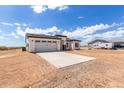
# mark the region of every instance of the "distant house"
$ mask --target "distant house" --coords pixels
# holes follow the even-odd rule
[[[89,48],[98,48],[96,49],[101,48],[112,48],[113,47],[113,43],[110,42],[105,40],[95,40],[88,43],[88,45]]]
[[[115,48],[124,48],[124,41],[112,41],[114,49]]]
[[[89,48],[98,48],[96,49],[100,48],[104,48],[108,49],[109,47],[109,49],[114,48],[124,48],[124,42],[122,41],[113,41],[99,40],[95,40],[88,43],[88,45]]]
[[[30,52],[41,52],[52,51],[56,51],[69,50],[80,49],[80,40],[75,39],[71,39],[66,36],[62,35],[58,35],[52,36],[41,34],[33,34],[27,33],[25,37],[26,45],[26,50]]]

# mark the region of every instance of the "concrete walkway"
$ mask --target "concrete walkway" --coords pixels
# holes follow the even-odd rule
[[[43,58],[51,64],[52,64],[58,68],[60,68],[68,66],[79,63],[84,62],[91,60],[92,60],[96,59],[94,57],[90,57],[78,55],[69,53],[61,52],[47,52],[43,53],[36,53]]]

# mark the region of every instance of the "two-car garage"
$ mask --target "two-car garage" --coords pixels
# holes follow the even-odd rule
[[[60,42],[53,40],[55,41],[51,40],[35,40],[35,50],[36,52],[40,52],[53,51],[57,51],[58,50],[57,46],[57,42],[58,43]]]
[[[48,38],[29,38],[28,42],[28,46],[26,47],[28,47],[28,51],[33,52],[43,52],[56,51],[60,51],[60,39]]]

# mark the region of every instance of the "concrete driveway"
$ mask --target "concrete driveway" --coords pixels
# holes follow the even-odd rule
[[[85,62],[90,60],[94,60],[95,58],[94,57],[90,57],[79,55],[69,53],[61,52],[46,52],[42,53],[36,53],[43,58],[51,64],[52,64],[58,68],[60,68],[68,66],[75,64],[82,63],[80,62]]]

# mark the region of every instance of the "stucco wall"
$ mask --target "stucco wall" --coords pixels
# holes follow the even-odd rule
[[[66,45],[67,41],[66,43],[67,37],[56,36],[59,38],[61,38],[60,46],[60,50],[63,50],[63,45]]]
[[[80,44],[80,42],[78,41],[72,41],[71,44],[72,50],[76,49],[80,49]],[[75,43],[78,43],[79,45],[78,47],[75,47]]]

